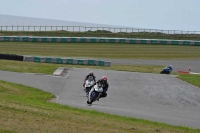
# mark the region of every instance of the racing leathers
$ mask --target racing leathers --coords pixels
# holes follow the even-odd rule
[[[93,75],[89,75],[91,74],[88,75],[85,77],[83,86],[85,86],[86,80],[91,79],[89,80],[94,80],[95,83],[96,81],[96,77]]]
[[[106,93],[108,89],[109,85],[106,80],[106,83],[104,80],[100,79],[94,84],[96,84],[101,83],[103,86],[103,91],[99,98],[106,97],[107,95],[107,93]]]

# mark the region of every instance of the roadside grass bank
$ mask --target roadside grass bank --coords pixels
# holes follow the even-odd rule
[[[54,97],[52,94],[33,88],[17,84],[0,81],[0,132],[7,133],[35,133],[39,132],[46,133],[53,133],[74,132],[89,133],[102,132],[111,133],[115,132],[126,133],[185,133],[200,133],[200,129],[193,129],[185,127],[173,126],[156,122],[153,122],[145,120],[132,118],[113,115],[102,113],[96,111],[92,111],[81,109],[74,108],[67,106],[49,102],[48,101]]]
[[[87,58],[91,58],[124,59],[178,59],[200,59],[200,47],[198,46],[192,46],[174,45],[142,44],[127,44],[105,43],[47,43],[15,42],[0,42],[0,53],[9,54],[29,55],[34,56],[34,55],[41,56],[47,56],[68,57]]]
[[[189,74],[182,74],[177,77],[178,78],[191,84],[196,86],[200,88],[200,75],[195,75],[191,74],[187,75]]]
[[[132,33],[134,34],[120,33],[111,33],[107,31],[103,30],[98,30],[100,31],[76,32],[58,31],[20,31],[2,31],[0,32],[0,36],[40,36],[55,37],[59,36],[60,37],[102,37],[119,38],[134,38],[151,39],[164,39],[181,40],[200,40],[200,35],[188,34],[177,34],[173,35],[173,32],[171,35],[159,33],[138,32]]]

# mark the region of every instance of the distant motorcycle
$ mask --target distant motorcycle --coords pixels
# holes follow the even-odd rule
[[[167,67],[163,68],[163,70],[159,73],[162,74],[170,74],[172,70],[173,69],[171,69]]]
[[[87,79],[84,87],[86,88],[84,89],[86,93],[86,96],[88,96],[88,92],[89,93],[91,89],[94,84],[94,80],[92,79],[88,79],[88,81]]]
[[[103,86],[100,82],[99,84],[94,85],[94,87],[92,87],[88,95],[88,99],[87,104],[89,104],[90,105],[98,99],[99,99],[99,98],[103,91]]]

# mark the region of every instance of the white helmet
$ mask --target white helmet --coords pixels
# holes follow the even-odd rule
[[[173,69],[173,66],[171,65],[167,66],[172,69]]]

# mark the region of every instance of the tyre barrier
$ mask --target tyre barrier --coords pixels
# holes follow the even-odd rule
[[[45,37],[27,36],[0,36],[0,42],[49,42],[72,43],[120,43],[137,44],[164,44],[181,45],[193,45],[200,46],[200,41],[184,40],[176,40],[158,39],[147,39],[129,38],[114,38],[96,37]]]
[[[94,59],[84,59],[70,58],[66,58],[50,57],[45,57],[29,56],[24,56],[24,61],[29,62],[36,62],[47,63],[62,64],[80,65],[85,65],[96,66],[100,66],[111,67],[111,62],[107,61],[98,60]]]
[[[23,61],[24,59],[24,57],[20,55],[12,54],[0,54],[0,59],[10,60]]]

